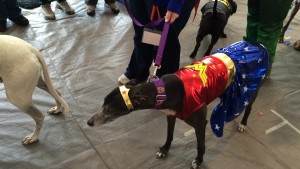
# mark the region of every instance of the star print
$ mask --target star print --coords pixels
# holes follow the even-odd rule
[[[245,92],[249,91],[248,90],[247,86],[245,86],[244,88],[243,86],[244,92]]]
[[[221,128],[217,125],[219,124],[215,124],[215,129],[218,130]]]
[[[239,114],[240,113],[236,113],[235,115],[234,113],[234,116],[238,116]]]
[[[259,58],[258,61],[259,64],[262,60],[262,58]]]
[[[244,79],[246,78],[246,74],[244,72],[242,75],[243,80]]]
[[[246,51],[248,51],[248,47],[247,47],[243,49]]]
[[[123,89],[122,94],[126,94],[126,90],[125,92]]]
[[[247,101],[246,101],[244,102],[244,106],[246,106],[250,103]]]

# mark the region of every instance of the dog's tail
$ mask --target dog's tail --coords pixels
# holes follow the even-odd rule
[[[69,107],[66,101],[63,99],[61,97],[57,92],[54,87],[51,81],[47,67],[46,63],[43,56],[37,49],[33,48],[33,50],[37,57],[42,67],[44,79],[45,79],[45,82],[49,91],[53,96],[55,99],[59,101],[64,109],[63,112],[65,115],[69,115]]]
[[[213,12],[213,16],[217,17],[217,6],[218,0],[214,0]]]

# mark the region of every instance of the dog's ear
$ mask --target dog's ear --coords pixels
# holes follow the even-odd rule
[[[148,97],[146,96],[140,95],[138,96],[134,96],[136,97],[132,98],[133,105],[138,108],[143,108],[146,106],[144,105],[148,103]]]

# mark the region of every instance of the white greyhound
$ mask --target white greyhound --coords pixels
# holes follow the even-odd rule
[[[34,142],[38,140],[38,136],[43,124],[45,115],[33,105],[32,100],[32,95],[34,90],[36,86],[41,89],[47,92],[54,97],[56,102],[57,106],[51,108],[48,112],[52,114],[57,114],[63,112],[66,116],[69,112],[69,108],[68,105],[60,96],[59,92],[53,87],[43,55],[39,51],[30,44],[23,40],[12,36],[6,35],[0,35],[0,82],[3,82],[8,100],[22,111],[26,113],[32,117],[36,123],[36,127],[33,133],[25,137],[22,142],[24,144],[29,144]],[[41,75],[43,71],[43,78]]]

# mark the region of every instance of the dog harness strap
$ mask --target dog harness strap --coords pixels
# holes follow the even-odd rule
[[[156,88],[157,92],[156,99],[156,103],[154,107],[156,109],[160,108],[160,107],[164,101],[165,101],[167,97],[165,92],[165,88],[164,84],[162,80],[157,80],[152,82],[154,83],[154,84]]]
[[[123,99],[128,109],[129,110],[133,110],[134,108],[132,103],[128,95],[130,89],[125,87],[125,85],[121,85],[120,87],[119,85],[119,89]]]

